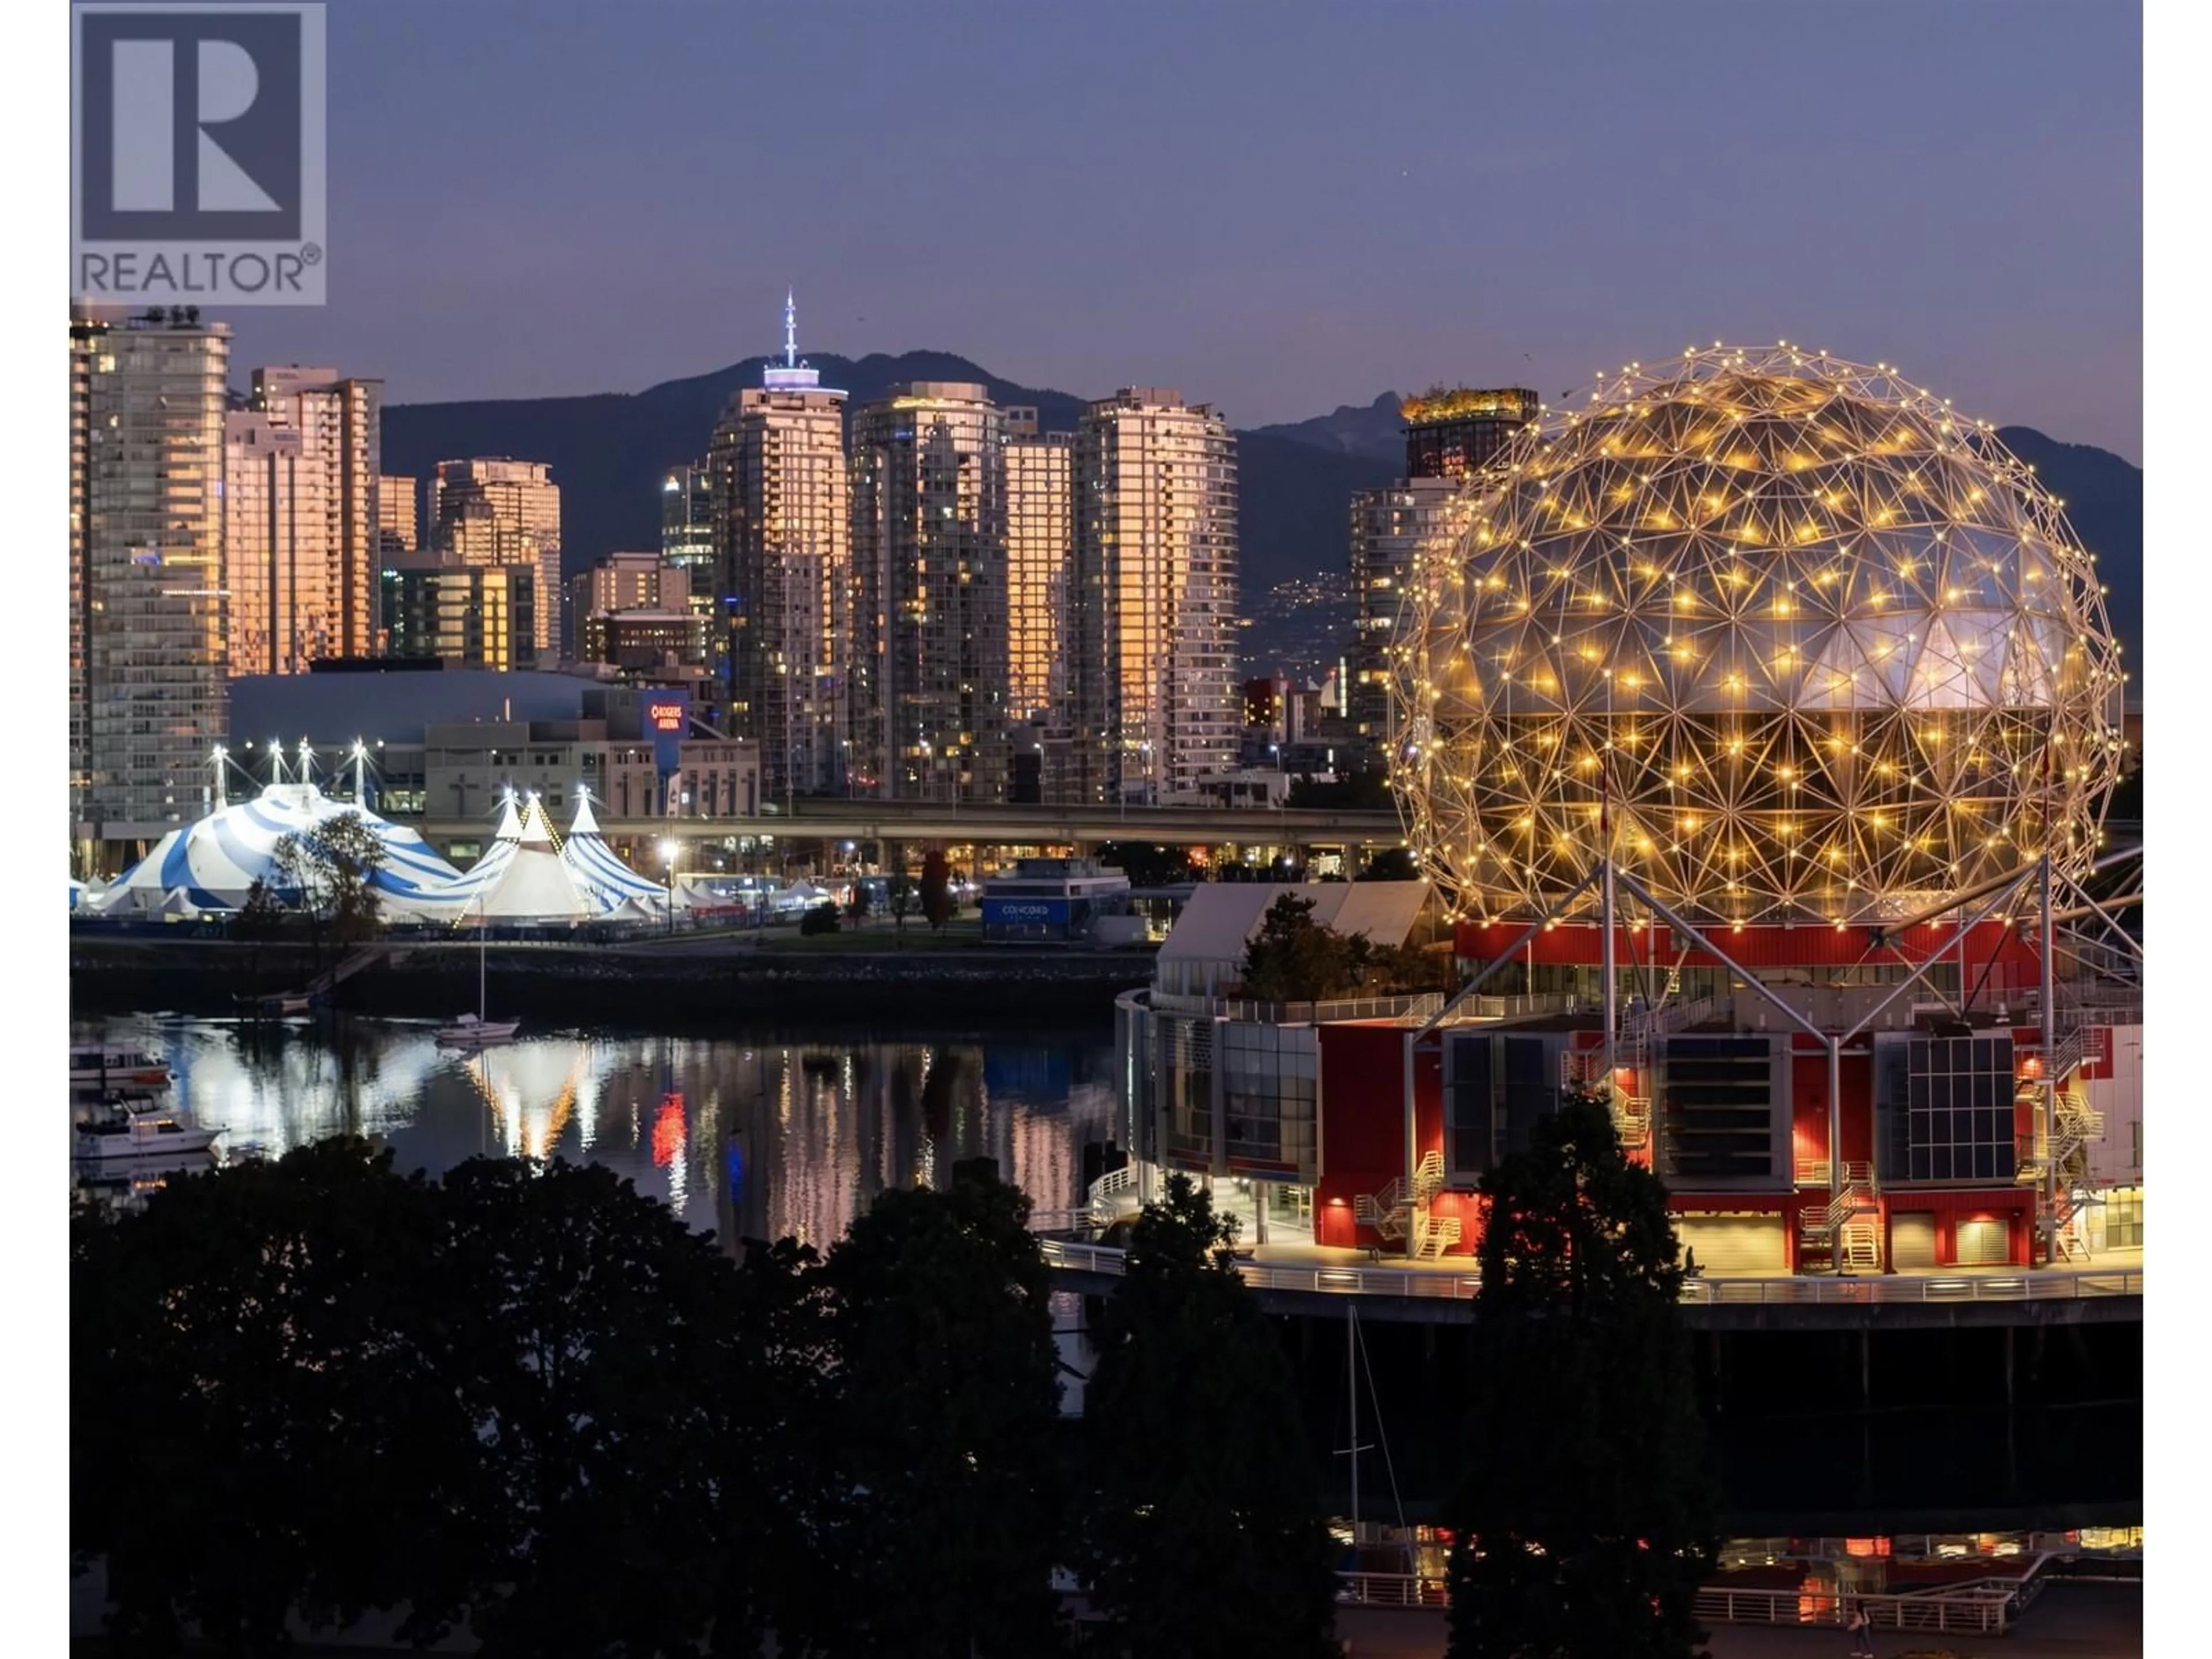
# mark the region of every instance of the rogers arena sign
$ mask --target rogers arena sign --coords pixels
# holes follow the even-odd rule
[[[653,702],[647,705],[647,716],[655,732],[681,733],[685,728],[686,705],[679,702]]]

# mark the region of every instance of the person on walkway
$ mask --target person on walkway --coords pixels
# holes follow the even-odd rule
[[[1851,1607],[1848,1611],[1844,1622],[1844,1626],[1851,1639],[1850,1659],[1876,1659],[1871,1646],[1871,1624],[1863,1607]]]

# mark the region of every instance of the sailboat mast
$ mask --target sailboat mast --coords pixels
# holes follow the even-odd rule
[[[1351,1476],[1351,1504],[1354,1551],[1354,1566],[1357,1570],[1359,1534],[1358,1440],[1357,1400],[1358,1389],[1356,1324],[1356,1307],[1347,1304],[1347,1373],[1349,1384],[1350,1420],[1349,1455]]]

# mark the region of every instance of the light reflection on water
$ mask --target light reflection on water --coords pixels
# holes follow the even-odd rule
[[[218,1158],[272,1155],[343,1132],[378,1138],[392,1146],[398,1168],[440,1172],[476,1154],[556,1156],[604,1164],[722,1239],[793,1236],[825,1249],[876,1194],[890,1186],[945,1182],[957,1160],[988,1155],[1044,1210],[1079,1201],[1083,1144],[1111,1133],[1110,1038],[944,1043],[800,1042],[576,1033],[532,1036],[469,1057],[438,1048],[430,1023],[353,1021],[334,1038],[305,1020],[263,1029],[216,1020],[124,1018],[77,1024],[72,1042],[145,1047],[170,1065],[175,1103],[204,1121],[227,1126]]]

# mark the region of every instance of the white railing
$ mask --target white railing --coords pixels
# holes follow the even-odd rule
[[[1910,1595],[1845,1593],[1785,1589],[1706,1587],[1697,1593],[1693,1605],[1695,1615],[1701,1622],[1832,1627],[1840,1622],[1839,1601],[1864,1612],[1874,1628],[1906,1632],[2002,1633],[2007,1629],[2014,1590],[1993,1595],[1977,1589],[1961,1595],[1943,1591]]]
[[[1434,992],[1328,1000],[1318,1002],[1273,1003],[1249,999],[1172,993],[1154,989],[1149,993],[1149,1008],[1158,1012],[1223,1018],[1239,1022],[1270,1024],[1316,1024],[1376,1018],[1428,1018],[1443,1006],[1446,994]]]
[[[1089,1189],[1089,1198],[1094,1206],[1103,1200],[1126,1191],[1136,1183],[1137,1167],[1134,1159],[1117,1169],[1107,1171],[1092,1182]]]
[[[1943,1588],[1908,1594],[1869,1594],[1773,1589],[1701,1588],[1695,1595],[1694,1612],[1700,1622],[1832,1628],[1841,1623],[1840,1601],[1864,1610],[1874,1628],[1905,1632],[2004,1633],[2021,1586],[1998,1582],[1993,1584]],[[1449,1582],[1441,1577],[1372,1572],[1340,1572],[1339,1603],[1372,1607],[1445,1608],[1449,1604]]]
[[[1450,1005],[1445,1024],[1576,1013],[1581,1012],[1583,1005],[1577,993],[1538,993],[1508,995],[1473,995]]]
[[[1339,1603],[1372,1607],[1445,1608],[1449,1604],[1449,1581],[1440,1577],[1375,1572],[1340,1572]]]
[[[2040,1270],[2008,1274],[1910,1273],[1859,1279],[1781,1277],[1768,1279],[1697,1279],[1685,1281],[1682,1301],[1690,1305],[1850,1305],[1914,1304],[2001,1303],[2142,1296],[2144,1289],[2142,1269]],[[1239,1276],[1256,1289],[1472,1301],[1480,1291],[1480,1277],[1471,1269],[1466,1273],[1366,1266],[1316,1267],[1253,1261],[1238,1263]],[[1064,1270],[1118,1277],[1125,1271],[1125,1253],[1118,1249],[1048,1238],[1041,1245],[1048,1265]]]

